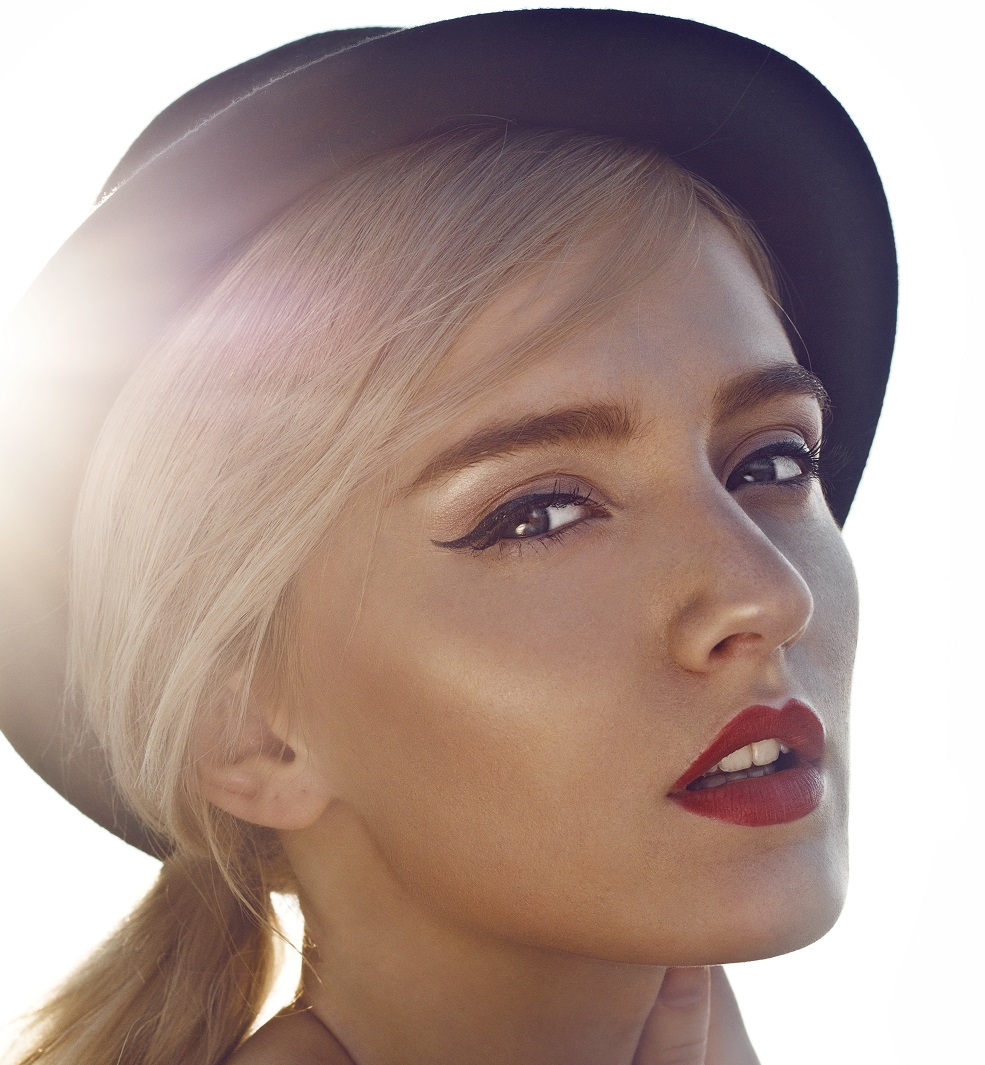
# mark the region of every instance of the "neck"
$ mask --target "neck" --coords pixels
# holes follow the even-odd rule
[[[370,842],[354,827],[345,840],[334,834],[332,848],[304,848],[306,853],[332,854],[331,861],[309,865],[296,853],[290,857],[301,882],[306,924],[304,994],[313,1011],[360,1065],[502,1065],[631,1065],[644,1026],[663,980],[664,968],[591,958],[565,950],[521,943],[457,924],[419,903],[398,884]]]

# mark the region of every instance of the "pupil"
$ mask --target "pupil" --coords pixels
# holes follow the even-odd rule
[[[518,524],[513,531],[517,537],[528,537],[542,534],[550,530],[550,522],[547,507],[534,507],[529,512],[529,520]]]
[[[752,483],[773,480],[776,474],[773,459],[763,457],[750,462],[747,472],[743,473],[742,480],[747,483]]]

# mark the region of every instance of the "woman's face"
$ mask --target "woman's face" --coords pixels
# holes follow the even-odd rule
[[[841,906],[845,877],[848,694],[856,627],[856,595],[851,565],[807,456],[821,438],[821,406],[751,268],[722,228],[706,220],[690,248],[580,340],[527,366],[513,381],[441,426],[393,472],[398,491],[390,502],[367,490],[344,515],[299,584],[303,678],[292,709],[303,722],[307,757],[329,783],[334,800],[317,821],[288,841],[292,855],[360,846],[377,876],[399,885],[430,918],[513,941],[604,958],[677,964],[748,959],[796,949],[827,931]],[[767,708],[728,750],[775,736],[795,748],[763,779],[727,780],[706,808],[674,796],[717,735],[747,707],[783,708],[793,698],[809,705],[825,728],[823,755]],[[451,358],[456,370],[467,369],[551,312],[546,298],[530,306],[520,288],[483,315]]]

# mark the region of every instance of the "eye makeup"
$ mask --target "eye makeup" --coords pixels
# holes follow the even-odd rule
[[[557,543],[571,530],[588,521],[608,518],[611,512],[593,495],[593,490],[576,481],[566,483],[557,478],[550,490],[529,491],[499,504],[489,512],[465,535],[448,541],[432,539],[434,546],[479,554],[497,546],[502,550],[536,543],[545,546]],[[811,447],[799,436],[776,440],[758,448],[742,458],[725,477],[724,486],[730,494],[750,488],[808,488],[818,477],[820,444]]]
[[[490,512],[466,535],[451,541],[431,541],[437,546],[454,550],[465,549],[478,553],[496,545],[508,546],[510,540],[518,545],[523,541],[556,542],[572,528],[590,519],[608,517],[608,512],[592,494],[592,490],[575,484],[566,485],[557,479],[550,491],[532,491],[506,501]]]
[[[810,448],[802,439],[786,438],[759,448],[743,458],[729,474],[725,481],[725,488],[731,492],[750,485],[802,486],[818,479],[819,468],[820,443]]]

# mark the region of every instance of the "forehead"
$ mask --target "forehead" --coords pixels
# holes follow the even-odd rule
[[[721,225],[706,219],[678,253],[585,331],[529,362],[516,375],[476,402],[475,417],[515,416],[519,412],[609,399],[664,417],[672,415],[702,419],[708,416],[723,388],[730,380],[755,371],[796,363],[776,309],[740,248]],[[568,287],[577,287],[581,265],[559,272],[554,291],[529,282],[509,291],[475,320],[449,360],[461,372],[479,368],[500,350],[543,328]]]

